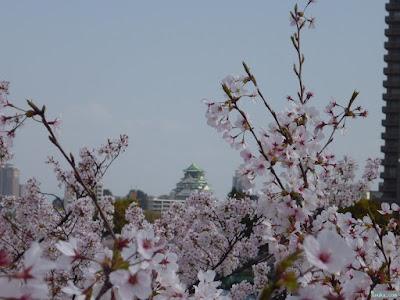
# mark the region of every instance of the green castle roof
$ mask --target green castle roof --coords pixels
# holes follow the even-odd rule
[[[196,164],[192,163],[187,169],[183,170],[185,172],[205,172]]]

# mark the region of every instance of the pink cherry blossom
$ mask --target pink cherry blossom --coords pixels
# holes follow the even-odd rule
[[[355,254],[348,244],[335,232],[325,229],[320,232],[317,237],[309,236],[304,240],[304,250],[308,260],[313,266],[331,273],[336,273],[342,270],[354,260]]]
[[[384,215],[387,214],[391,214],[393,212],[390,208],[390,205],[389,204],[384,202],[384,203],[381,204],[381,206],[382,210],[377,210],[380,214]]]
[[[114,285],[118,287],[117,291],[122,300],[130,300],[136,297],[140,299],[147,299],[152,294],[151,283],[151,276],[144,271],[138,271],[137,273],[133,274],[126,270],[118,270],[111,273],[110,276],[110,280]]]
[[[155,237],[153,229],[150,229],[146,230],[140,230],[137,234],[138,253],[139,253],[146,259],[151,259],[155,253],[164,247],[163,243],[160,242],[157,237]]]
[[[314,17],[310,19],[309,22],[309,28],[311,29],[315,29],[315,22],[316,22]]]
[[[62,132],[61,115],[57,117],[53,122],[54,132],[56,136],[56,137],[60,137]]]

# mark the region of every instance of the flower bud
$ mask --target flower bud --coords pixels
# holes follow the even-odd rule
[[[30,107],[35,111],[38,111],[38,109],[36,105],[31,101],[27,99],[27,102]]]
[[[25,116],[29,118],[33,117],[36,113],[32,110],[28,110],[27,112],[26,110]]]

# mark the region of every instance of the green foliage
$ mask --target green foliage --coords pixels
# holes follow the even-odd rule
[[[258,196],[256,195],[246,195],[241,189],[239,190],[234,187],[233,186],[230,192],[229,192],[227,196],[228,198],[243,199],[247,197],[251,199],[252,200],[257,200],[258,198]]]
[[[141,190],[130,190],[126,198],[134,197],[136,198],[132,198],[138,202],[139,206],[144,210],[148,209],[148,203],[149,199],[147,194]],[[133,192],[133,196],[132,194]]]
[[[242,190],[238,190],[234,187],[232,187],[231,191],[227,194],[228,198],[232,198],[241,199],[245,198],[245,195]]]
[[[127,222],[125,218],[125,212],[126,210],[132,202],[135,202],[135,199],[126,198],[124,199],[119,199],[115,201],[114,206],[114,220],[113,218],[114,224],[114,232],[117,233],[121,233],[121,231],[123,227]]]
[[[146,220],[151,223],[155,223],[154,222],[156,219],[160,219],[161,217],[161,213],[157,211],[151,210],[145,210],[144,213]]]
[[[108,189],[104,189],[103,194],[105,196],[113,196],[112,192],[110,192],[112,191]]]
[[[278,290],[283,287],[287,289],[292,292],[296,291],[298,287],[298,284],[296,275],[293,271],[287,270],[293,266],[299,258],[302,253],[302,250],[298,250],[298,251],[286,257],[277,263],[271,277],[270,281],[266,283],[266,284],[259,298],[261,300],[266,300],[270,299],[274,292]]]
[[[368,216],[370,212],[375,220],[378,225],[383,226],[387,225],[389,220],[394,217],[391,215],[382,215],[376,211],[381,209],[381,201],[362,199],[352,206],[344,208],[339,208],[337,212],[343,213],[350,212],[355,219],[363,219],[364,216]]]

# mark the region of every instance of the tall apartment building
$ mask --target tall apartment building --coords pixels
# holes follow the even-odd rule
[[[72,203],[75,198],[76,200],[76,195],[73,195],[69,193],[68,189],[65,188],[64,193],[64,197],[63,201],[64,207],[65,209],[69,208]],[[104,188],[103,184],[99,183],[94,187],[94,189],[93,190],[99,202],[103,201],[104,197]]]
[[[5,165],[0,165],[0,195],[3,196],[19,196],[19,171],[17,168],[10,164],[3,164]]]
[[[103,201],[104,197],[104,188],[103,184],[99,183],[94,187],[94,191],[96,195],[96,197],[100,202]]]
[[[387,91],[383,95],[383,99],[386,103],[382,110],[385,115],[385,118],[382,123],[386,130],[381,134],[385,144],[380,148],[384,155],[382,163],[384,170],[381,174],[383,182],[378,191],[382,192],[381,200],[387,202],[400,202],[400,165],[399,161],[400,155],[400,0],[390,0],[386,5],[387,14],[385,21],[389,27],[384,31],[388,39],[384,45],[385,49],[389,52],[383,57],[387,65],[384,69],[384,73],[387,77],[383,84]]]
[[[232,179],[232,187],[236,189],[238,191],[242,191],[244,190],[241,178],[240,172],[237,170],[236,169],[235,174]]]

